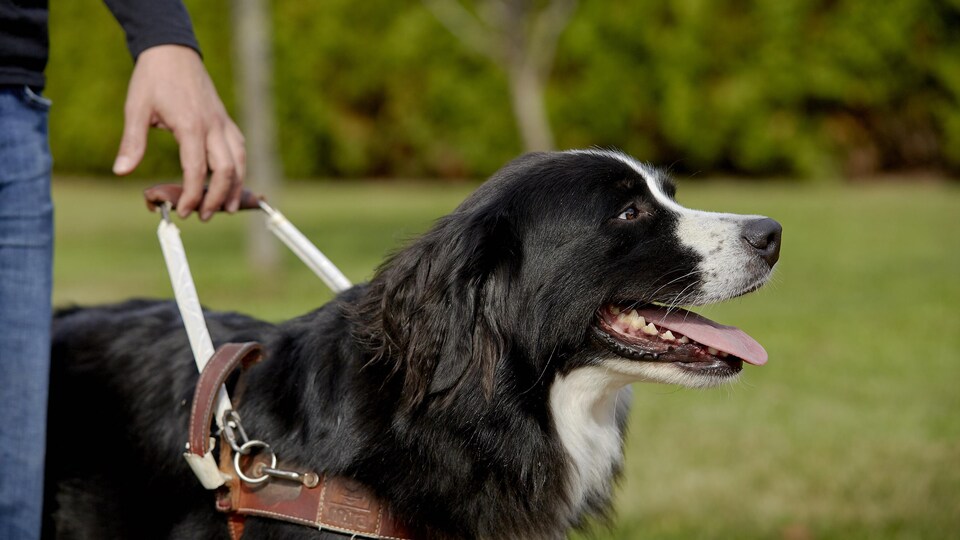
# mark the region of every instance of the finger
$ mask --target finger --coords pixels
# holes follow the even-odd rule
[[[212,217],[213,213],[220,209],[234,191],[234,187],[240,183],[237,179],[237,168],[223,129],[216,129],[209,132],[206,139],[207,145],[207,160],[212,174],[210,184],[202,204],[200,212],[201,217],[204,221]],[[229,210],[235,211],[235,208]]]
[[[227,198],[227,208],[228,212],[233,213],[237,212],[240,207],[244,186],[241,182],[237,181],[233,185],[232,189]]]
[[[148,131],[152,114],[146,101],[141,100],[135,96],[130,96],[125,108],[124,119],[124,128],[118,152],[112,168],[115,175],[126,175],[131,173],[139,164],[143,157],[146,148]]]
[[[207,159],[204,132],[198,125],[190,125],[175,131],[175,136],[179,144],[179,150],[181,166],[183,173],[183,190],[180,198],[177,203],[177,211],[181,218],[185,218],[198,207],[203,197],[203,187],[207,171]]]
[[[236,179],[232,191],[228,197],[227,209],[233,213],[239,209],[240,201],[246,177],[246,154],[244,137],[239,129],[232,121],[228,121],[225,131],[227,143],[234,161],[236,169]]]

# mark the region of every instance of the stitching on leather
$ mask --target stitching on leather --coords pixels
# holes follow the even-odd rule
[[[260,515],[278,518],[288,521],[292,521],[301,524],[311,526],[315,526],[316,524],[307,519],[297,517],[265,510],[253,508],[240,508],[238,511],[254,515]]]
[[[325,474],[321,481],[322,485],[319,502],[318,509],[316,516],[315,523],[322,523],[322,516],[325,505],[325,499],[327,487],[327,478]]]
[[[222,383],[221,379],[225,377],[225,372],[229,373],[235,365],[244,347],[231,344],[225,344],[221,350],[224,351],[228,346],[232,349],[236,349],[226,362],[216,366],[217,370],[214,382],[220,382],[213,387],[210,391],[203,409],[203,418],[208,422],[212,414],[212,409]],[[208,452],[208,438],[201,433],[200,440],[200,449],[202,452],[201,456]],[[207,388],[209,384],[200,384],[209,381],[209,377],[203,377],[207,373],[212,373],[208,370],[204,370],[201,374],[198,384],[198,388]],[[195,399],[193,409],[191,415],[191,426],[195,426],[196,418],[195,414],[197,401]],[[217,358],[217,353],[215,352],[212,358]],[[208,430],[208,425],[204,427]]]
[[[213,405],[219,388],[214,388],[210,391],[203,409],[203,416],[204,420],[209,419],[212,412]],[[237,356],[236,351],[230,356],[230,360],[223,364],[217,366],[218,370],[214,381],[217,381],[223,373]],[[201,449],[205,455],[207,443],[201,438]],[[201,383],[206,383],[210,378],[204,378],[204,373],[201,373]],[[207,389],[208,384],[202,384],[200,388]],[[195,422],[195,418],[191,418],[191,422]],[[203,427],[208,429],[208,425]],[[205,372],[210,373],[206,369]],[[214,357],[217,357],[215,352]]]

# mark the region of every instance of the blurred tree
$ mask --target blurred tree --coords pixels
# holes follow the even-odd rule
[[[554,149],[554,138],[547,115],[544,99],[545,86],[553,63],[558,40],[576,8],[578,0],[477,0],[475,10],[471,11],[458,0],[424,0],[424,2],[444,25],[468,46],[487,57],[507,73],[514,114],[526,151],[549,150]]]
[[[261,194],[276,203],[281,187],[281,170],[276,149],[276,134],[273,92],[273,63],[270,16],[263,0],[235,0],[232,5],[233,25],[233,49],[236,56],[235,62],[241,125],[246,138],[247,158],[247,185],[255,192]],[[263,274],[274,275],[279,271],[279,255],[276,242],[259,220],[249,220],[247,254],[251,266]]]

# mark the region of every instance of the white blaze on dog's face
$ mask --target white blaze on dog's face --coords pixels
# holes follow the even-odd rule
[[[646,173],[647,183],[652,193],[659,203],[680,217],[677,232],[678,240],[702,256],[698,271],[702,278],[699,296],[689,298],[686,303],[690,305],[702,305],[726,300],[759,288],[769,277],[779,251],[780,226],[765,216],[718,213],[687,209],[666,195],[662,189],[662,185],[655,175]]]
[[[701,281],[699,295],[685,298],[687,305],[700,305],[723,301],[757,289],[768,279],[779,254],[780,228],[776,222],[764,216],[708,212],[685,208],[678,203],[664,189],[664,183],[668,181],[661,172],[638,162],[621,153],[603,153],[615,158],[629,166],[645,179],[649,191],[656,203],[679,218],[676,236],[679,241],[699,254],[701,258],[698,270]]]

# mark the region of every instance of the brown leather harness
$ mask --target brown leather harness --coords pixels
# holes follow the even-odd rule
[[[412,538],[403,524],[391,511],[387,504],[378,498],[365,486],[349,478],[312,473],[297,473],[294,465],[277,462],[276,455],[268,451],[244,454],[235,452],[236,441],[230,441],[226,428],[221,435],[220,470],[227,482],[217,490],[216,509],[227,514],[231,538],[237,540],[242,538],[246,515],[280,520],[361,538],[392,540],[408,540]],[[208,435],[215,411],[216,392],[239,365],[245,370],[263,359],[262,347],[256,342],[238,344],[230,343],[221,346],[205,366],[196,385],[190,418],[188,452],[201,458],[211,450],[215,440]],[[269,451],[269,446],[259,441],[249,441],[241,447],[258,447]],[[240,471],[251,473],[253,477],[248,476]]]
[[[249,440],[222,386],[230,374],[239,366],[247,369],[262,360],[264,351],[259,343],[227,343],[214,352],[177,229],[168,218],[182,192],[180,185],[159,185],[146,190],[144,194],[149,210],[161,210],[163,217],[158,232],[180,312],[194,356],[201,373],[195,388],[185,458],[204,487],[217,490],[216,509],[227,514],[231,537],[235,540],[242,538],[245,516],[255,516],[276,519],[362,538],[393,540],[409,540],[411,536],[385,503],[376,497],[369,488],[349,478],[298,472],[294,464],[280,463],[268,444],[258,440]],[[268,227],[337,293],[351,286],[349,280],[278,211],[254,194],[244,191],[240,209],[262,209],[268,216]],[[216,464],[211,451],[216,442],[209,433],[214,419],[221,428],[220,464]]]

